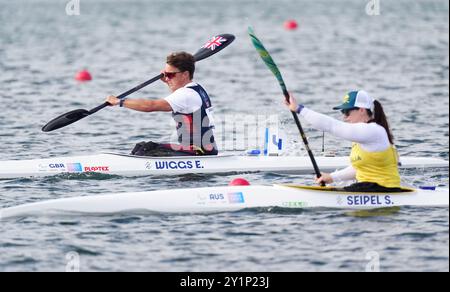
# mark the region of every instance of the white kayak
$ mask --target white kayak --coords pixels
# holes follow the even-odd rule
[[[287,185],[275,185],[273,186],[237,186],[183,189],[89,196],[59,199],[29,204],[0,210],[0,218],[20,217],[32,215],[51,215],[60,214],[69,215],[92,214],[98,215],[124,213],[174,213],[178,214],[189,213],[212,213],[236,211],[249,208],[265,208],[270,207],[293,208],[314,208],[361,209],[373,209],[389,207],[412,206],[449,207],[449,189],[407,189],[402,193],[359,193],[337,192],[327,188]]]
[[[201,174],[216,173],[229,173],[268,172],[304,174],[313,172],[312,164],[308,156],[265,156],[229,155],[190,157],[143,157],[111,153],[105,153],[96,155],[67,157],[58,157],[45,159],[0,161],[0,179],[31,177],[40,177],[71,173],[75,174],[88,173],[98,173],[123,176],[179,175],[191,173]],[[449,167],[448,161],[436,158],[420,157],[402,157],[401,162],[401,168],[424,168]],[[337,169],[344,168],[349,165],[349,157],[316,157],[317,162],[323,172],[331,172]]]

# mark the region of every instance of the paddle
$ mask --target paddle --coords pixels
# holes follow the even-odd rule
[[[65,127],[95,113],[109,105],[110,103],[106,102],[90,110],[80,109],[74,110],[64,114],[54,119],[45,125],[42,129],[43,132],[50,132]],[[222,50],[234,41],[235,36],[230,34],[220,34],[222,35],[215,36],[196,52],[194,56],[195,61],[200,61],[209,57],[217,53]],[[123,93],[116,97],[122,99],[156,81],[160,80],[164,75],[161,73],[153,78]]]
[[[289,94],[286,86],[282,77],[281,73],[269,53],[265,48],[261,42],[256,36],[252,28],[248,27],[248,33],[254,46],[264,62],[276,77],[282,90],[287,102],[289,102]],[[319,179],[321,177],[321,173],[311,150],[306,136],[304,132],[297,114],[294,112],[292,112],[293,117],[298,128],[306,149],[311,160],[316,175]],[[322,186],[325,186],[325,183],[322,183]]]

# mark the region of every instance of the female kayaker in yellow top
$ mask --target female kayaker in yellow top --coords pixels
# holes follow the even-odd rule
[[[341,111],[344,116],[343,122],[322,114],[313,111],[297,103],[296,99],[291,95],[289,104],[286,102],[291,111],[296,112],[315,128],[329,133],[335,136],[352,142],[353,144],[350,156],[351,165],[343,170],[336,171],[330,174],[324,173],[316,180],[319,184],[323,182],[328,183],[355,180],[358,182],[343,188],[347,191],[356,191],[391,192],[400,191],[400,177],[398,169],[398,157],[394,145],[392,133],[382,106],[378,101],[373,99],[364,91],[351,91],[344,98],[343,104],[333,108]]]

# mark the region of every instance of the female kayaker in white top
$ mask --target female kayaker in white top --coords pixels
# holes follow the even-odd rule
[[[351,165],[343,170],[336,171],[330,174],[324,173],[315,181],[320,184],[323,182],[328,183],[356,180],[357,182],[343,189],[347,191],[364,191],[383,192],[388,191],[393,192],[400,191],[400,177],[398,169],[398,157],[394,146],[393,137],[386,117],[383,108],[380,103],[372,98],[364,91],[351,91],[344,98],[343,104],[332,109],[341,110],[344,117],[343,122],[319,113],[298,104],[291,93],[290,103],[285,102],[291,111],[296,112],[315,128],[329,133],[335,136],[353,142],[352,149],[350,156]]]

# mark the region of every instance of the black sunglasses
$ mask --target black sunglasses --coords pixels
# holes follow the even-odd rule
[[[360,108],[355,107],[354,108],[344,109],[341,110],[341,113],[346,116],[348,117],[350,114],[350,112],[356,110]]]
[[[175,74],[182,73],[181,71],[176,71],[178,72],[163,72],[164,78],[170,79],[169,80],[174,78],[177,75]]]

